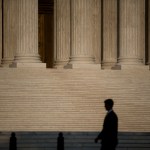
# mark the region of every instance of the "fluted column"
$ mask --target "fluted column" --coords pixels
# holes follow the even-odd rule
[[[92,36],[93,32],[92,21],[92,17],[93,17],[91,12],[93,11],[93,0],[71,0],[71,55],[69,63],[70,64],[72,68],[84,67],[90,64],[94,64],[95,63],[94,52],[93,54],[92,43]],[[91,67],[93,66],[88,66]]]
[[[2,54],[2,0],[0,0],[0,65],[1,67]]]
[[[120,40],[119,39],[120,42],[119,44],[120,48],[120,52],[119,63],[122,65],[120,66],[126,65],[130,66],[134,65],[143,65],[144,54],[145,48],[145,0],[121,0],[120,3],[120,18],[120,32],[119,30],[120,36],[119,34]]]
[[[92,20],[93,18],[93,26],[92,24],[93,29],[93,33],[92,36],[93,34],[92,41],[93,45],[92,48],[94,53],[95,61],[96,64],[101,64],[101,1],[99,0],[93,0],[93,11],[90,13],[93,13]]]
[[[148,0],[148,48],[149,58],[149,62],[148,60],[149,63],[149,67],[150,65],[150,0]]]
[[[105,69],[111,68],[114,67],[117,62],[117,0],[103,0],[103,53],[102,68]]]
[[[56,27],[55,31],[56,39],[56,49],[55,56],[56,54],[55,63],[55,67],[58,68],[62,68],[68,63],[70,55],[70,0],[55,0],[55,11]]]
[[[38,0],[17,0],[18,14],[18,23],[17,46],[17,50],[15,56],[14,66],[17,67],[42,67],[46,65],[44,64],[42,64],[38,53]]]
[[[16,43],[17,45],[17,33],[16,35],[17,31],[16,24],[17,23],[16,19],[17,13],[16,4],[17,0],[4,0],[3,3],[3,17],[4,15],[3,20],[3,56],[2,63],[3,67],[9,67],[9,63],[10,64],[13,62],[14,58],[14,54],[16,50],[17,46]]]

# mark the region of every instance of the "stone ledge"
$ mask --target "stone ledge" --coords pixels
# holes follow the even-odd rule
[[[13,63],[8,66],[11,68],[46,68],[46,63]]]
[[[146,70],[150,70],[150,69],[149,65],[140,65],[142,66],[138,65],[121,65],[121,69],[123,70],[134,69]]]
[[[101,65],[99,64],[82,64],[78,63],[80,64],[77,63],[75,64],[67,64],[65,67],[64,65],[64,69],[97,69],[101,70]]]

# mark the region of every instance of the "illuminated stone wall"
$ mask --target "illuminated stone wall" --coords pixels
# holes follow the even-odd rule
[[[115,102],[115,110],[119,117],[119,131],[136,131],[145,132],[150,130],[150,121],[149,117],[150,109],[150,83],[149,66],[145,62],[145,53],[148,53],[148,49],[145,49],[145,43],[150,39],[145,39],[145,20],[143,19],[145,14],[145,5],[144,1],[136,0],[125,0],[120,2],[113,0],[98,1],[96,0],[66,0],[67,5],[61,0],[54,0],[54,36],[53,43],[54,47],[53,51],[54,65],[53,69],[46,68],[46,64],[41,61],[38,52],[38,0],[20,0],[10,7],[3,5],[3,9],[6,14],[3,19],[3,23],[9,26],[13,22],[9,16],[15,5],[19,14],[16,17],[16,42],[13,61],[5,66],[2,64],[0,71],[0,128],[4,131],[40,131],[97,131],[102,127],[103,119],[106,113],[104,107],[103,101],[107,98],[113,98]],[[2,59],[13,50],[6,49],[1,41],[3,49],[0,49]],[[6,33],[12,35],[15,31],[7,28],[0,34]],[[3,41],[7,40],[8,36],[3,36]],[[11,1],[5,0],[6,4]],[[5,17],[8,17],[8,24]],[[95,19],[99,17],[99,22]],[[50,54],[46,51],[46,55]],[[66,15],[68,17],[63,19]],[[7,43],[8,46],[12,47]]]

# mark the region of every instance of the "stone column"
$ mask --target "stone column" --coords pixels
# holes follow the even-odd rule
[[[38,0],[17,0],[18,14],[18,23],[17,30],[18,28],[17,37],[17,50],[15,55],[15,59],[13,63],[12,67],[45,67],[46,65],[41,63],[41,61],[38,52]]]
[[[148,0],[148,49],[149,57],[149,61],[148,62],[150,67],[150,0]]]
[[[93,12],[92,10],[93,14],[93,18],[92,16],[93,22],[93,34],[92,41],[93,45],[92,48],[94,53],[95,61],[96,64],[101,64],[101,1],[99,0],[93,0]]]
[[[69,63],[70,68],[80,68],[85,67],[90,68],[94,68],[95,60],[93,51],[92,46],[92,36],[93,32],[92,21],[92,17],[93,17],[91,12],[93,11],[93,0],[71,0],[71,55]]]
[[[55,11],[56,14],[55,15],[56,19],[55,17],[56,23],[55,21],[56,27],[55,32],[56,37],[55,37],[56,42],[55,63],[55,68],[62,68],[68,63],[70,55],[70,0],[55,0],[55,3],[53,4],[57,5],[55,7],[56,10]]]
[[[2,53],[2,0],[0,0],[0,67],[1,67]]]
[[[3,3],[3,17],[4,15],[3,20],[3,53],[2,66],[5,67],[9,67],[9,63],[10,64],[13,62],[14,58],[14,54],[17,47],[16,47],[17,42],[17,38],[16,34],[17,32],[16,23],[17,23],[16,19],[17,13],[16,4],[17,0],[4,0]]]
[[[120,31],[119,29],[120,36],[119,34],[120,40],[119,38],[120,44],[119,42],[120,49],[119,64],[121,65],[121,69],[122,68],[126,66],[127,68],[132,66],[137,67],[135,66],[143,65],[144,54],[145,48],[145,0],[121,0],[119,6],[120,4],[120,17],[119,15],[120,21]]]
[[[117,0],[103,0],[103,53],[102,68],[105,69],[110,69],[116,65],[117,61]]]

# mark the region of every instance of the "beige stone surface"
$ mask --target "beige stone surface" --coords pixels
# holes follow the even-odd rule
[[[92,24],[93,30],[92,37],[93,35],[92,40],[92,47],[95,59],[95,63],[97,64],[101,64],[101,1],[99,0],[92,0],[93,3],[92,4],[93,9],[91,13],[92,13]]]
[[[8,66],[11,68],[46,68],[46,64],[44,63],[34,63],[30,62],[32,63],[26,62],[20,62],[14,63],[14,62]]]
[[[119,38],[120,36],[119,42],[120,40],[119,47],[120,45],[119,49],[120,53],[119,61],[121,65],[126,64],[131,64],[143,65],[144,56],[145,52],[145,10],[145,1],[139,0],[122,0],[124,1],[120,1],[120,18],[120,29],[119,31],[120,33]]]
[[[56,37],[55,36],[56,44],[56,49],[55,56],[56,54],[55,63],[55,68],[59,68],[60,67],[62,68],[68,63],[70,55],[70,0],[55,0],[55,5],[56,5],[55,9],[56,16],[55,14],[56,20],[56,27],[55,31]]]
[[[17,0],[18,14],[18,23],[17,28],[18,26],[17,39],[17,50],[15,55],[15,59],[14,63],[28,63],[26,62],[33,63],[39,63],[41,62],[40,57],[38,53],[38,0],[19,0],[18,2]]]
[[[2,0],[0,0],[0,65],[1,67],[2,54]]]
[[[120,57],[118,66],[112,68],[115,70],[102,70],[100,65],[101,55],[100,47],[102,43],[97,41],[101,39],[100,34],[99,18],[97,21],[101,7],[100,1],[96,0],[70,0],[71,14],[71,19],[65,17],[70,15],[66,12],[69,8],[69,0],[57,0],[58,4],[54,6],[56,11],[59,15],[55,14],[55,56],[57,64],[62,64],[66,57],[71,56],[69,64],[64,67],[74,69],[46,69],[44,63],[41,63],[38,51],[38,0],[17,0],[16,9],[18,11],[17,38],[17,45],[15,57],[15,61],[9,66],[13,68],[0,68],[0,127],[1,131],[99,131],[102,126],[103,120],[106,113],[103,102],[107,98],[113,98],[115,102],[114,108],[118,115],[119,119],[119,131],[142,132],[150,132],[150,77],[149,66],[143,65],[142,59],[144,59],[145,37],[144,32],[145,28],[144,19],[144,1],[140,0],[124,0],[120,1],[120,22],[119,35],[120,39],[119,48]],[[104,49],[103,54],[105,63],[109,63],[108,58],[112,63],[112,58],[116,60],[115,56],[116,28],[116,22],[114,22],[116,11],[116,0],[106,0],[104,3],[105,12],[104,17]],[[8,26],[13,24],[10,15],[10,11],[5,11],[9,14],[5,15],[5,19],[11,22]],[[67,40],[69,32],[67,28],[71,28],[70,38],[70,55],[68,52],[69,49]],[[13,51],[6,49],[3,56],[6,56]],[[70,19],[71,27],[66,25]],[[0,44],[0,60],[2,52]],[[120,66],[122,70],[117,70]],[[6,0],[5,3],[10,2]],[[96,55],[96,62],[94,57]],[[10,7],[11,5],[6,5]]]
[[[149,66],[150,64],[150,0],[148,2],[148,46],[149,60]]]
[[[89,0],[71,0],[71,54],[70,61],[69,63],[73,65],[75,63],[82,63],[93,64],[94,62],[94,55],[92,49],[92,36],[93,32],[92,23],[92,16],[93,6],[92,8],[93,1]]]
[[[110,69],[114,66],[116,65],[117,61],[117,0],[104,0],[103,3],[103,53],[102,68],[107,69],[109,68]]]
[[[18,13],[16,5],[17,0],[6,0],[4,1],[3,2],[3,17],[4,15],[3,20],[3,56],[2,63],[3,67],[9,67],[9,63],[10,64],[12,63],[14,59],[14,55],[16,51],[17,47],[17,25],[16,27],[17,21],[17,13]]]
[[[114,108],[118,115],[119,119],[119,131],[128,131],[135,132],[133,131],[149,132],[150,128],[150,116],[149,118],[150,110],[150,74],[149,70],[142,70],[137,69],[133,70],[99,70],[73,69],[74,70],[66,69],[40,69],[18,68],[14,69],[8,68],[1,68],[0,71],[0,119],[0,125],[1,131],[99,131],[102,126],[103,120],[106,113],[103,102],[107,98],[113,98],[115,102]]]

